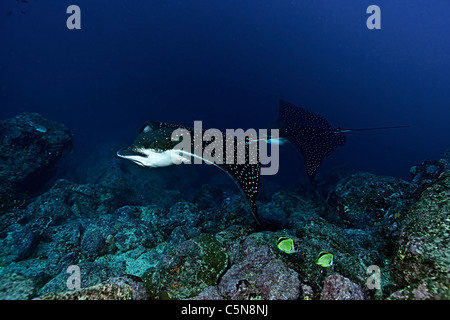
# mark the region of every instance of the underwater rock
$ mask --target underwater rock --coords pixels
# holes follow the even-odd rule
[[[24,113],[12,118],[0,121],[0,135],[2,138],[0,141],[0,214],[12,208],[20,206],[27,197],[28,193],[33,193],[45,183],[54,171],[56,163],[64,153],[72,148],[73,142],[72,134],[64,125],[50,121],[38,114],[34,113]]]
[[[193,298],[191,299],[194,300],[224,300],[219,291],[217,287],[211,286],[203,290],[200,294]]]
[[[235,225],[252,225],[255,221],[250,209],[248,202],[243,195],[237,194],[233,194],[224,199],[221,204],[217,209],[211,210],[207,216],[205,216],[206,222],[208,229],[207,231],[213,233],[218,232],[224,230],[229,227]]]
[[[160,248],[149,249],[141,247],[124,252],[119,252],[102,256],[96,259],[94,262],[107,265],[111,269],[119,270],[123,273],[141,277],[151,268],[154,268],[165,255],[161,252],[167,247],[166,243],[162,243]]]
[[[219,278],[226,269],[228,261],[227,255],[220,244],[213,235],[204,233],[193,239],[188,240],[175,247],[167,253],[165,257],[161,259],[155,267],[149,269],[142,277],[145,283],[151,298],[156,299],[186,299],[194,297],[208,287],[217,285]]]
[[[25,259],[31,255],[34,251],[38,243],[36,235],[28,228],[19,224],[13,224],[0,232],[0,266],[5,266],[15,261],[19,261]]]
[[[444,171],[450,171],[450,150],[448,150],[441,159],[437,160],[427,160],[418,165],[411,167],[410,172],[412,178],[412,182],[418,185],[423,188],[432,183],[435,182]]]
[[[299,227],[314,217],[318,217],[318,213],[323,210],[322,206],[318,200],[317,202],[314,196],[309,198],[287,190],[282,190],[273,194],[271,202],[267,206],[273,209],[272,215],[274,213],[276,218],[269,218],[273,220],[277,219],[286,226],[294,229]],[[264,206],[262,210],[268,210]]]
[[[35,295],[36,289],[33,281],[29,278],[25,276],[15,273],[4,273],[0,275],[0,300],[26,300],[30,299]]]
[[[279,254],[288,266],[298,272],[302,284],[307,284],[311,289],[308,295],[308,299],[319,299],[325,278],[332,274],[338,273],[366,290],[367,268],[372,265],[380,266],[382,273],[381,289],[376,292],[365,292],[367,297],[381,294],[386,295],[392,292],[390,288],[392,283],[387,275],[390,270],[384,266],[391,250],[386,249],[386,242],[382,236],[367,230],[342,228],[333,224],[322,218],[315,218],[296,230],[296,237],[290,236],[294,241],[296,252],[292,254]],[[333,254],[333,264],[327,268],[316,264],[316,259],[320,251],[325,251]],[[283,235],[279,233],[278,237]]]
[[[87,184],[77,184],[63,179],[59,179],[50,190],[36,198],[36,200],[30,203],[26,209],[28,216],[34,220],[41,219],[49,220],[49,225],[58,225],[64,223],[67,219],[77,217],[89,218],[111,213],[128,203],[119,190],[103,186]]]
[[[38,297],[37,300],[148,300],[148,295],[146,291],[145,286],[141,279],[138,277],[127,275],[123,276],[111,278],[99,284],[85,288],[82,288],[78,290],[68,291],[61,293],[48,293]]]
[[[148,232],[152,235],[154,239],[153,241],[158,243],[166,241],[179,244],[182,242],[193,238],[201,233],[201,222],[203,218],[203,212],[199,210],[195,204],[185,201],[180,201],[171,206],[168,211],[159,205],[151,205],[143,207],[138,207],[140,212],[138,214],[141,220],[148,226],[149,230]]]
[[[145,206],[126,206],[135,210],[135,214],[139,221],[144,224],[148,226],[150,233],[157,243],[162,243],[160,242],[166,241],[172,231],[174,231],[171,226],[166,229],[165,226],[169,226],[171,224],[166,222],[166,218],[169,212],[169,210],[158,204],[153,204]]]
[[[47,261],[40,259],[33,258],[31,259],[22,260],[18,262],[14,262],[3,268],[2,269],[2,274],[17,274],[25,277],[31,280],[36,290],[40,288],[47,282],[51,279],[52,276],[48,274]],[[8,278],[12,280],[16,278]]]
[[[82,238],[80,246],[80,250],[83,256],[87,259],[91,261],[95,260],[97,257],[111,253],[115,252],[118,249],[115,245],[114,236],[117,231],[114,227],[115,220],[112,215],[105,215],[100,217],[89,223],[84,232]]]
[[[69,204],[68,203],[68,199],[70,196],[71,188],[75,186],[71,182],[64,180],[58,180],[52,188],[43,194],[39,196],[25,208],[27,216],[32,223],[39,223],[36,231],[41,230],[41,234],[50,225],[55,225],[60,224],[67,220],[73,213]]]
[[[350,280],[346,278],[341,275],[335,274],[327,277],[324,282],[322,294],[322,300],[365,300],[366,298],[364,293],[361,287]]]
[[[313,297],[315,296],[314,291],[311,286],[308,285],[304,283],[301,283],[302,292],[301,293],[300,299],[303,300],[312,300],[316,299]]]
[[[76,184],[64,179],[59,179],[50,190],[39,196],[24,209],[26,218],[25,220],[34,225],[33,229],[42,235],[48,227],[63,224],[69,219],[80,218],[95,218],[99,216],[113,213],[118,209],[125,206],[135,206],[135,195],[128,189],[123,189],[93,184]]]
[[[181,201],[183,202],[178,202],[171,206],[169,212],[159,224],[161,228],[169,232],[179,226],[184,226],[190,228],[197,226],[199,224],[201,215],[197,206],[191,202]]]
[[[387,300],[443,300],[441,299],[449,300],[449,283],[444,281],[436,281],[431,278],[429,278],[408,286],[402,289],[395,292],[388,297],[387,296]]]
[[[418,200],[411,209],[408,215],[398,241],[397,248],[393,264],[393,277],[399,286],[408,286],[420,283],[423,289],[424,285],[431,298],[450,299],[449,278],[450,253],[448,249],[450,245],[450,172],[444,172],[438,180],[423,191]],[[433,289],[439,287],[440,282],[447,289],[437,291]],[[434,287],[428,287],[428,283],[435,283]],[[426,279],[434,279],[427,283]]]
[[[270,248],[266,244],[255,248],[247,247],[242,250],[248,252],[245,258],[240,262],[235,264],[223,275],[218,287],[221,294],[230,299],[238,300],[259,299],[282,300],[294,300],[298,298],[300,293],[300,283],[297,272],[287,267],[284,262],[277,258]]]
[[[157,240],[153,235],[149,227],[144,222],[143,224],[139,216],[139,212],[136,213],[135,207],[125,206],[116,210],[113,215],[115,219],[114,227],[117,231],[114,236],[114,245],[122,252],[124,252],[135,249],[139,247],[143,247],[150,248],[156,246]]]
[[[340,181],[329,197],[328,203],[331,207],[336,208],[339,215],[342,220],[346,225],[362,229],[367,228],[371,228],[382,223],[391,226],[400,217],[404,217],[414,200],[416,190],[415,186],[403,180],[393,177],[379,176],[364,172],[359,172],[352,175],[345,179]]]
[[[450,149],[448,150],[444,153],[443,161],[444,159],[444,170],[446,171],[450,171]]]
[[[84,229],[80,221],[72,221],[63,225],[53,226],[48,229],[45,237],[42,237],[40,242],[33,257],[46,262],[45,273],[52,278],[70,265],[78,263],[81,257],[80,248],[81,239]]]
[[[444,161],[440,160],[427,160],[418,165],[411,167],[410,172],[412,178],[412,182],[418,185],[422,186],[427,184],[431,184],[432,182],[436,181],[439,176],[444,170]]]
[[[84,261],[77,264],[80,269],[80,275],[81,289],[96,285],[113,277],[117,277],[123,274],[123,270],[126,268],[112,268],[106,264],[102,263],[94,262]],[[37,293],[39,296],[50,293],[62,293],[68,290],[67,286],[67,282],[69,275],[66,271],[68,269],[64,269],[56,276],[46,283],[43,287],[39,289]]]
[[[193,227],[189,228],[184,226],[177,226],[171,233],[168,239],[167,238],[167,242],[172,244],[177,245],[181,244],[183,242],[193,238],[201,234],[202,232],[200,227]]]
[[[229,260],[229,264],[232,265],[238,262],[242,261],[242,256],[241,252],[242,248],[242,243],[253,230],[250,226],[233,225],[222,231],[216,233],[215,238],[219,241],[226,252]]]
[[[115,253],[117,251],[125,252],[140,247],[152,248],[157,244],[157,240],[153,235],[149,227],[138,218],[139,209],[135,207],[126,206],[116,210],[113,214],[106,214],[93,219],[83,221],[85,228],[81,239],[80,250],[84,257],[92,261],[103,255]]]
[[[216,234],[216,238],[220,241],[226,250],[230,260],[230,269],[226,272],[221,281],[227,281],[227,273],[235,272],[236,279],[247,271],[251,274],[253,268],[260,268],[254,261],[247,262],[249,255],[263,247],[270,247],[271,256],[281,261],[284,267],[279,267],[283,270],[287,268],[296,272],[298,280],[301,284],[301,297],[305,299],[320,299],[324,280],[329,274],[339,273],[366,290],[367,268],[371,265],[379,265],[383,273],[382,289],[375,292],[366,292],[367,297],[386,295],[393,291],[389,287],[392,283],[388,277],[383,277],[384,273],[389,274],[389,270],[383,265],[387,256],[384,250],[385,242],[379,235],[358,229],[345,229],[332,224],[320,217],[316,217],[307,222],[303,222],[296,232],[287,229],[274,232],[267,231],[252,233],[250,229],[244,229],[238,226],[231,227]],[[316,264],[317,254],[323,250],[333,254],[333,264],[327,268]],[[294,246],[294,253],[287,253],[277,248],[277,240],[281,237],[287,237],[293,240]],[[261,297],[261,293],[254,285],[245,287],[248,297]],[[245,298],[234,291],[233,284],[229,284],[229,290],[232,294],[231,298],[237,297],[241,299]],[[248,262],[242,269],[237,268],[244,263]],[[241,280],[246,278],[235,280],[235,285]],[[255,274],[262,271],[256,269]],[[222,289],[222,282],[218,289]],[[225,296],[224,291],[220,292]]]

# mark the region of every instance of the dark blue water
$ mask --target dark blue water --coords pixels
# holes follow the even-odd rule
[[[37,112],[52,120],[66,124],[74,134],[76,154],[87,154],[111,141],[129,144],[144,121],[165,121],[192,126],[194,120],[202,120],[205,128],[259,128],[267,126],[276,118],[280,98],[323,115],[335,126],[358,128],[408,124],[411,128],[386,131],[347,133],[347,143],[324,161],[321,172],[344,166],[354,170],[363,170],[378,174],[409,178],[409,167],[426,159],[438,159],[450,145],[450,32],[448,27],[450,3],[444,0],[386,1],[315,1],[219,0],[174,1],[170,0],[97,1],[30,0],[25,3],[14,0],[1,0],[0,8],[0,119],[26,111]],[[288,181],[305,176],[303,162],[294,147],[282,148],[279,178]],[[81,8],[81,30],[68,30],[66,26],[66,8],[74,3]],[[381,8],[381,30],[369,30],[366,26],[366,8],[374,3]]]

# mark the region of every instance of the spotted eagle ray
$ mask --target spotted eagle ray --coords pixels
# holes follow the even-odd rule
[[[304,159],[307,176],[312,182],[323,160],[335,150],[339,146],[344,145],[346,138],[344,133],[355,131],[378,130],[410,127],[406,125],[398,126],[391,126],[368,128],[359,128],[351,129],[333,128],[325,118],[308,110],[298,107],[290,103],[280,100],[279,115],[276,125],[279,129],[279,137],[269,137],[269,140],[280,138],[285,139],[295,146],[301,153]]]
[[[191,128],[163,122],[149,122],[143,126],[132,145],[116,152],[118,156],[132,161],[143,167],[163,167],[181,163],[190,163],[189,157],[200,158],[204,161],[218,167],[227,173],[236,183],[246,197],[250,205],[253,216],[258,224],[258,209],[256,203],[259,187],[259,181],[261,166],[258,149],[256,161],[250,161],[250,140],[234,139],[233,144],[234,158],[231,164],[224,156],[223,161],[213,162],[203,156],[203,152],[211,142],[195,136],[200,134]],[[279,136],[269,136],[258,140],[265,140],[270,143],[279,142],[284,139],[290,142],[300,151],[304,158],[307,175],[312,182],[324,158],[331,154],[338,146],[342,146],[346,139],[344,133],[354,131],[387,129],[409,127],[407,126],[399,126],[353,129],[333,128],[326,119],[317,114],[284,101],[280,99],[279,116],[275,126],[279,129]],[[190,141],[192,154],[178,148],[179,142],[171,138],[176,129],[184,129],[185,134],[195,138]],[[242,164],[238,162],[238,153],[243,151],[242,146],[245,151],[245,160]],[[228,139],[223,135],[223,151],[227,148]],[[177,138],[184,138],[182,132]],[[196,138],[201,144],[195,144]]]
[[[258,224],[258,212],[256,203],[256,199],[259,189],[259,181],[261,166],[258,154],[255,160],[250,162],[250,156],[248,140],[234,139],[232,148],[234,157],[233,161],[228,161],[224,153],[221,163],[212,162],[207,158],[203,157],[203,152],[212,141],[203,141],[202,137],[197,137],[198,133],[194,129],[178,125],[161,122],[150,122],[145,124],[140,131],[133,144],[129,147],[121,149],[116,153],[119,157],[131,160],[137,164],[146,167],[162,167],[182,163],[190,163],[189,157],[200,157],[203,161],[216,166],[226,172],[237,184],[246,197],[250,205],[252,213],[255,219]],[[191,153],[177,148],[180,142],[172,139],[172,135],[176,129],[185,130],[185,136],[195,137],[191,141],[191,149],[195,151]],[[245,157],[243,163],[238,160],[238,153],[245,149]],[[227,144],[231,142],[223,135],[223,150],[227,149]],[[194,141],[201,141],[201,145],[197,145]],[[184,139],[183,133],[178,134]]]

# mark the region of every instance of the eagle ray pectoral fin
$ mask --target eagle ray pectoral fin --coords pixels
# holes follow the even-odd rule
[[[250,206],[251,212],[257,224],[260,224],[258,218],[258,210],[256,200],[259,190],[259,180],[261,167],[259,162],[255,164],[244,163],[246,164],[222,164],[217,166],[228,174],[237,185],[244,194],[248,203]]]

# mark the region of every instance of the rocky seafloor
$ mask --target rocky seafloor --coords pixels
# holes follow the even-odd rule
[[[113,148],[103,150],[79,167],[85,181],[76,183],[70,176],[54,179],[58,165],[68,160],[64,155],[72,150],[73,138],[66,126],[48,120],[37,114],[27,113],[0,122],[0,285],[0,299],[202,299],[365,300],[449,299],[450,233],[450,152],[445,153],[441,159],[424,161],[411,169],[411,181],[363,172],[357,172],[320,177],[315,185],[300,182],[296,187],[285,188],[263,184],[258,203],[261,218],[277,227],[268,230],[257,226],[248,210],[246,201],[235,186],[206,183],[194,190],[173,187],[154,169],[147,174],[115,157]],[[277,241],[281,236],[293,239],[296,252],[288,254],[277,247]],[[325,268],[315,263],[320,250],[333,253],[333,264]],[[70,266],[77,266],[79,288],[72,289],[75,283]]]

